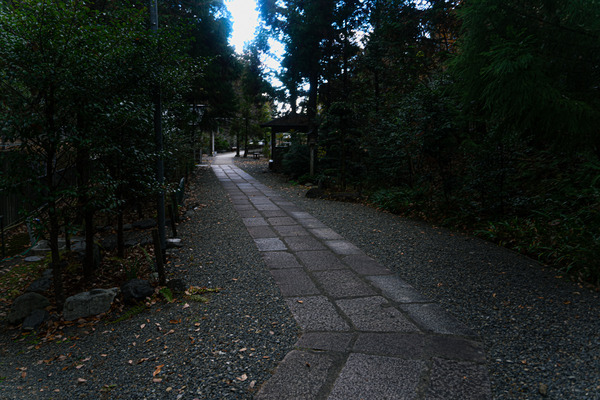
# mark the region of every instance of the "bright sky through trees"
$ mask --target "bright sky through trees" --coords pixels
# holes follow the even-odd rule
[[[229,43],[235,48],[236,53],[241,54],[243,51],[245,42],[253,41],[256,28],[258,24],[258,14],[256,0],[225,0],[225,3],[232,16],[233,30]],[[271,47],[271,55],[265,56],[262,59],[263,64],[272,71],[277,71],[280,67],[280,58],[283,52],[283,45],[273,39],[269,39],[269,44]],[[270,72],[268,79],[275,86],[280,86],[281,82]]]
[[[233,23],[233,32],[229,43],[234,46],[237,53],[241,53],[243,51],[244,43],[253,39],[256,27],[258,23],[258,11],[256,10],[257,6],[255,0],[226,0],[226,5],[232,15]]]

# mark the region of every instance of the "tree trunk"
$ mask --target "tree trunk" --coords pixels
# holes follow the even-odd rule
[[[309,118],[309,131],[308,138],[310,153],[310,177],[314,176],[315,172],[316,156],[316,148],[318,137],[318,128],[316,123],[317,105],[318,83],[319,74],[318,69],[318,60],[316,65],[312,67],[309,78],[310,87],[309,92],[308,107],[307,114]]]
[[[83,210],[85,233],[85,238],[86,248],[83,263],[83,274],[86,282],[90,282],[93,276],[95,268],[94,261],[94,213],[88,193],[88,189],[90,180],[90,152],[86,145],[80,144],[80,148],[77,150],[76,163],[76,167],[78,174],[78,202],[80,210]],[[78,125],[80,136],[85,130],[82,116],[78,116]]]
[[[46,107],[45,111],[46,127],[50,142],[45,152],[46,172],[45,178],[48,201],[49,234],[54,291],[56,305],[58,310],[62,311],[64,300],[64,292],[62,278],[62,268],[58,244],[59,231],[60,227],[56,201],[55,178],[56,163],[57,143],[52,138],[56,135],[56,130],[54,120],[55,113],[54,108],[54,89],[51,85],[46,97]]]
[[[249,122],[247,116],[245,119],[245,124],[244,143],[244,158],[247,158],[248,154],[248,126]]]
[[[120,207],[118,214],[117,229],[117,256],[120,258],[124,258],[124,242],[123,219],[123,211]]]

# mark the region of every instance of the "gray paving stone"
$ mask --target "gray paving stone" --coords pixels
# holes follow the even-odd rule
[[[266,252],[282,250],[287,250],[287,248],[281,240],[277,238],[264,238],[260,239],[256,239],[254,240],[257,246],[259,251],[264,251]]]
[[[272,202],[276,204],[280,207],[288,212],[299,212],[303,210],[295,204],[290,201],[282,200],[275,200]]]
[[[351,333],[329,332],[309,332],[304,334],[303,334],[295,346],[301,348],[323,351],[331,351],[344,352],[348,350],[354,335]]]
[[[277,238],[278,236],[270,227],[266,226],[251,226],[247,228],[252,238],[256,239],[261,238]]]
[[[285,237],[284,240],[289,248],[293,251],[321,250],[325,249],[324,245],[313,237],[311,236],[297,236],[293,237]]]
[[[430,356],[437,357],[483,363],[486,361],[486,357],[485,350],[482,343],[456,337],[447,336],[427,335],[427,350]]]
[[[364,254],[356,254],[354,255],[350,255],[343,257],[343,261],[353,269],[357,273],[360,275],[383,275],[392,274],[392,272],[386,268],[382,266],[377,262],[371,258]]]
[[[344,298],[364,296],[371,296],[376,295],[375,291],[367,284],[358,278],[358,276],[348,269],[336,270],[314,272],[313,275],[317,281],[325,291],[329,295],[334,298]]]
[[[243,211],[238,210],[238,214],[239,214],[241,218],[255,218],[260,217],[259,211],[253,208],[252,210],[241,210]]]
[[[290,212],[290,213],[294,218],[301,219],[305,219],[307,218],[314,219],[314,218],[310,213],[302,211],[298,211],[300,212]]]
[[[337,380],[328,400],[348,400],[371,399],[384,400],[413,399],[417,398],[417,389],[422,374],[426,371],[425,362],[418,360],[406,360],[394,358],[360,354],[351,354]]]
[[[412,334],[402,333],[360,333],[353,347],[353,352],[389,356],[407,359],[416,359],[425,358],[427,341],[425,335],[417,333]]]
[[[362,254],[363,252],[357,247],[351,243],[347,241],[343,240],[328,240],[324,243],[330,248],[337,254],[345,255],[356,254]]]
[[[289,298],[286,301],[292,313],[304,332],[313,331],[346,331],[350,330],[348,325],[338,313],[333,304],[325,296],[313,296],[311,297],[305,297]]]
[[[281,209],[289,213],[290,212],[297,212],[301,210],[302,209],[293,203],[289,202],[275,202],[275,204],[279,206]]]
[[[434,358],[431,373],[429,389],[425,397],[428,400],[483,400],[492,399],[492,395],[487,368],[483,365],[459,361]]]
[[[407,283],[394,275],[384,275],[382,276],[369,276],[367,278],[373,285],[381,290],[384,296],[398,303],[404,303],[431,302],[431,300],[424,296]]]
[[[242,188],[239,189],[243,192],[243,193],[249,197],[259,196],[263,196],[261,192],[254,189]]]
[[[273,226],[281,226],[286,225],[288,226],[293,225],[297,225],[296,221],[293,218],[289,217],[272,217],[267,219],[268,223]]]
[[[355,327],[360,331],[381,332],[419,332],[418,328],[413,324],[399,311],[390,305],[382,296],[371,297],[352,299],[337,300],[336,303],[351,320]]]
[[[273,217],[285,217],[289,215],[283,210],[279,209],[280,210],[265,210],[261,211],[261,213],[264,217],[268,218]]]
[[[266,226],[268,225],[267,221],[263,218],[259,217],[254,217],[256,218],[242,218],[243,222],[247,227],[252,226]]]
[[[415,304],[401,304],[400,306],[417,324],[421,329],[440,334],[449,334],[476,337],[476,333],[462,323],[454,318],[439,305],[435,303],[417,303]]]
[[[311,234],[305,229],[299,225],[286,225],[284,226],[275,226],[274,229],[282,236],[306,236]]]
[[[264,252],[263,257],[268,267],[272,269],[295,268],[301,268],[301,265],[294,256],[294,255],[285,251],[277,251],[275,252]]]
[[[247,205],[234,205],[233,208],[238,211],[245,211],[252,210],[256,211],[256,209],[253,205],[249,204],[245,204]]]
[[[237,205],[252,205],[252,204],[248,199],[246,196],[240,195],[236,195],[234,196],[230,196],[230,197],[232,204]]]
[[[249,198],[249,201],[256,205],[261,204],[265,204],[274,205],[274,204],[268,197],[264,196],[254,196]]]
[[[327,226],[317,219],[315,218],[301,218],[297,220],[300,224],[307,228],[327,228]]]
[[[254,205],[257,210],[264,211],[271,211],[280,210],[280,209],[277,205],[273,204],[256,204]]]
[[[336,232],[329,228],[318,228],[316,229],[310,229],[310,232],[318,238],[320,239],[327,240],[341,240],[344,238]]]
[[[274,375],[262,386],[256,397],[257,399],[274,400],[286,400],[291,399],[304,400],[302,399],[311,400],[318,398],[319,393],[326,382],[334,367],[334,359],[332,355],[326,353],[316,354],[294,350],[287,354],[277,368]]]
[[[273,269],[270,271],[281,292],[283,297],[306,296],[320,294],[320,292],[310,278],[302,268],[295,268],[289,269]]]
[[[337,269],[342,269],[347,268],[332,251],[304,251],[296,253],[298,257],[306,267],[310,271],[324,270]]]

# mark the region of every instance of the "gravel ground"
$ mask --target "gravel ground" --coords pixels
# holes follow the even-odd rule
[[[272,188],[279,189],[292,200],[381,263],[395,271],[424,294],[437,301],[457,318],[480,334],[486,346],[494,397],[498,399],[600,399],[600,294],[555,276],[556,272],[514,252],[483,241],[423,223],[405,219],[361,205],[304,198],[305,188],[288,186],[279,175],[269,173],[264,162],[238,160],[238,165]]]
[[[190,285],[222,289],[217,293],[208,294],[210,300],[207,304],[183,299],[170,304],[159,303],[126,321],[108,325],[105,321],[80,323],[67,327],[58,335],[45,342],[34,336],[20,337],[18,330],[0,329],[0,399],[251,399],[257,389],[270,375],[281,359],[290,351],[298,336],[298,328],[241,220],[210,169],[201,169],[187,201],[203,205],[177,229],[185,247],[177,250],[167,267],[169,278],[183,278]]]

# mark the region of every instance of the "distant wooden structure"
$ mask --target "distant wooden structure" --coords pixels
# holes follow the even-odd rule
[[[284,148],[277,147],[276,140],[277,133],[294,132],[308,133],[310,128],[310,121],[308,116],[304,114],[287,114],[289,115],[274,119],[266,123],[259,125],[263,128],[271,128],[271,141],[270,145],[271,151],[271,160],[269,166],[270,169],[276,170],[280,170],[284,152]]]

